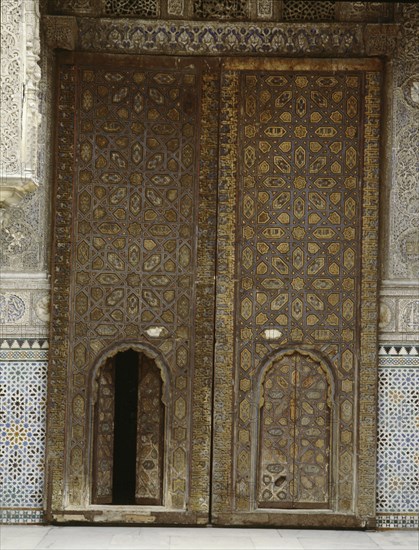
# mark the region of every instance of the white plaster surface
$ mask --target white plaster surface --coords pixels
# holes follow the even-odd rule
[[[419,550],[419,533],[415,531],[399,531],[395,530],[374,532],[276,529],[217,528],[213,527],[195,528],[154,527],[86,527],[24,526],[2,525],[0,529],[0,550],[132,550],[170,550],[174,549],[183,550],[191,549],[202,550],[244,550],[249,549],[306,550],[365,550],[374,549],[388,550],[392,549]]]

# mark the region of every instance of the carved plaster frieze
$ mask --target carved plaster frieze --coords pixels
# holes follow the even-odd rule
[[[415,74],[406,80],[402,86],[403,93],[406,101],[412,107],[419,108],[419,74]]]
[[[168,16],[179,17],[181,17],[185,15],[185,1],[183,0],[168,0],[167,3],[167,10]]]
[[[379,337],[380,344],[388,342],[417,342],[419,330],[419,279],[414,279],[410,281],[402,280],[389,280],[383,281],[380,293]]]
[[[365,53],[369,56],[379,55],[379,56],[383,55],[391,57],[396,49],[400,35],[400,29],[397,25],[383,24],[368,24],[365,28],[364,36],[365,38]]]
[[[190,22],[180,21],[157,21],[129,19],[75,18],[67,17],[45,16],[43,21],[48,43],[51,48],[77,49],[87,51],[115,52],[113,53],[200,55],[252,55],[303,56],[390,55],[394,50],[398,34],[398,26],[391,24],[368,25],[366,26],[348,23],[243,23],[231,23],[215,21]],[[77,39],[74,37],[77,26]]]
[[[335,15],[337,20],[344,21],[372,22],[375,21],[391,21],[393,17],[394,8],[392,4],[387,2],[362,2],[358,1],[352,2],[345,1],[343,2],[335,2]]]
[[[10,273],[2,274],[0,278],[0,337],[6,337],[20,335],[26,335],[24,337],[48,335],[49,325],[49,311],[50,289],[49,278],[46,273],[41,272],[39,273]]]

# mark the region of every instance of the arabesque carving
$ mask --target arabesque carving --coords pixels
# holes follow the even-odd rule
[[[418,64],[419,50],[417,37],[419,30],[419,5],[406,5],[402,6],[403,23],[400,42],[394,62],[394,92],[392,129],[393,151],[393,160],[390,170],[391,179],[389,219],[389,248],[392,252],[388,257],[385,268],[385,279],[404,279],[413,281],[419,278],[419,190],[417,178],[417,161],[419,154],[418,136],[419,128],[418,108],[419,104],[419,68]]]
[[[1,36],[2,58],[1,87],[1,121],[0,125],[1,145],[0,180],[0,208],[18,203],[26,194],[36,189],[38,185],[38,133],[40,121],[39,104],[39,86],[41,75],[38,63],[40,50],[39,35],[39,16],[37,4],[34,0],[23,2],[23,0],[3,0],[1,10]]]

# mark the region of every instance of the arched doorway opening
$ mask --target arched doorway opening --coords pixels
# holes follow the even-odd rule
[[[92,478],[93,483],[92,500],[93,504],[136,505],[163,505],[165,406],[163,402],[163,383],[160,370],[153,359],[141,352],[129,349],[117,353],[108,359],[98,371],[96,379],[96,398],[94,408],[94,422]]]

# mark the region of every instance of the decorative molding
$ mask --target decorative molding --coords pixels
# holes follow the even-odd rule
[[[367,25],[348,23],[231,23],[215,21],[208,22],[160,21],[121,19],[76,18],[68,17],[46,16],[43,20],[48,43],[51,48],[78,49],[84,51],[99,51],[116,53],[198,55],[214,56],[219,55],[254,54],[285,56],[295,55],[302,56],[390,55],[394,49],[398,33],[398,25],[389,24]],[[76,26],[79,30],[77,40],[74,35]]]

